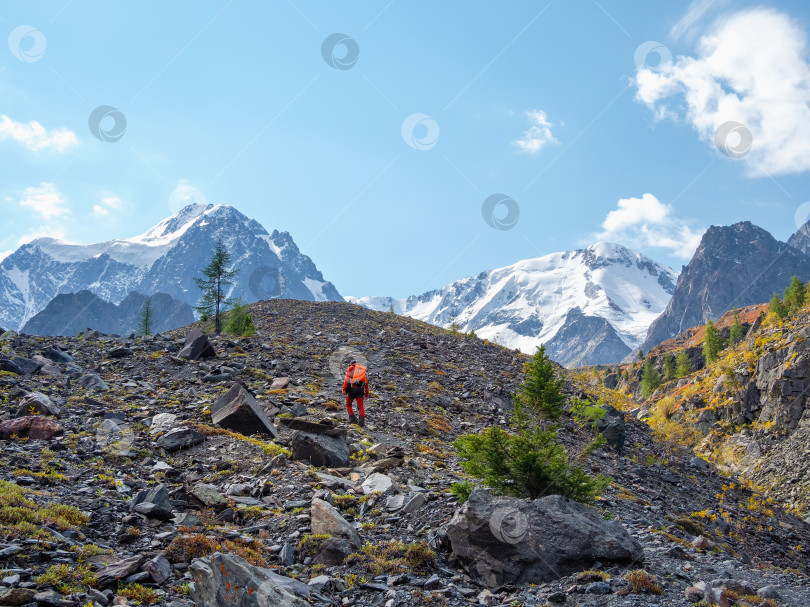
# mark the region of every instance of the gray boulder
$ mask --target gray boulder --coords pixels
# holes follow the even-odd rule
[[[14,356],[9,360],[14,364],[26,375],[33,375],[42,368],[43,364],[34,360],[27,358],[18,356]]]
[[[624,414],[613,407],[605,404],[602,408],[605,413],[597,422],[597,428],[606,440],[609,447],[621,455],[626,437],[626,427]]]
[[[607,521],[597,512],[581,503],[556,495],[539,498],[533,501],[494,497],[479,486],[471,494],[467,502],[457,510],[445,530],[454,555],[476,581],[493,589],[506,584],[544,583],[593,567],[595,562],[626,564],[643,561],[644,554],[641,545],[616,521]]]
[[[268,569],[252,566],[243,559],[231,554],[215,553],[210,556],[193,560],[189,569],[194,581],[188,585],[190,597],[198,607],[231,607],[235,605],[242,607],[309,607],[309,598],[317,596],[307,584],[278,574]]]
[[[90,373],[83,375],[79,378],[78,383],[81,387],[87,390],[93,390],[106,391],[110,389],[108,385],[102,380],[100,376],[95,373]]]
[[[58,406],[54,404],[48,396],[40,392],[33,392],[23,397],[16,413],[15,417],[22,417],[30,415],[50,415],[58,417],[61,412]]]
[[[165,485],[161,484],[154,487],[139,491],[131,502],[131,510],[144,514],[148,517],[163,520],[169,520],[173,518],[172,506],[168,492]],[[143,508],[148,505],[152,507]]]
[[[202,332],[199,328],[195,328],[190,331],[182,348],[178,354],[178,357],[195,361],[201,358],[209,358],[216,357],[216,352],[206,336]]]
[[[302,432],[296,432],[293,436],[291,442],[291,448],[293,459],[305,461],[316,467],[344,467],[350,462],[350,454],[349,447],[345,439],[341,437],[336,437],[320,434],[313,434]]]
[[[156,440],[156,444],[164,449],[168,451],[173,451],[192,446],[203,442],[205,438],[203,434],[189,427],[174,427]]]
[[[228,391],[217,399],[211,406],[211,414],[213,423],[223,428],[234,431],[246,436],[261,433],[278,438],[278,431],[264,412],[258,401],[240,384],[234,384]]]
[[[313,498],[311,505],[311,529],[314,534],[323,534],[335,537],[341,537],[348,540],[353,544],[355,548],[359,548],[362,544],[362,540],[353,526],[345,520],[337,508],[336,508],[324,500],[317,498]]]

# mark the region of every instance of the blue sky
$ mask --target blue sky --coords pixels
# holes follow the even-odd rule
[[[407,296],[483,270],[605,239],[631,246],[676,269],[687,262],[706,226],[750,220],[785,240],[810,213],[810,91],[810,5],[799,1],[756,3],[725,0],[657,3],[619,0],[504,3],[373,1],[346,5],[330,2],[272,1],[138,3],[63,1],[0,5],[0,92],[0,253],[42,234],[85,243],[139,234],[171,213],[184,199],[231,204],[269,229],[287,230],[342,294]],[[495,205],[495,220],[485,221],[481,205],[497,193],[515,201]],[[352,39],[324,55],[323,42],[338,32]],[[105,118],[91,129],[90,114],[102,105]],[[504,215],[513,207],[520,210],[517,222]]]

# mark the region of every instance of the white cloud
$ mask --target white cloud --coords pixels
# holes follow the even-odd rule
[[[654,195],[646,193],[640,198],[625,198],[618,201],[617,208],[609,212],[602,224],[603,231],[594,235],[597,240],[615,242],[636,248],[647,247],[665,248],[672,255],[685,259],[690,259],[700,242],[704,229],[692,229],[687,222],[674,216],[673,207],[660,202]]]
[[[106,191],[102,193],[101,204],[93,205],[92,210],[93,215],[100,217],[105,217],[109,215],[111,209],[116,210],[121,209],[124,204],[120,197],[118,197],[115,193]]]
[[[13,250],[8,250],[6,251],[0,251],[0,262],[4,261],[3,260],[14,252]]]
[[[542,150],[547,145],[553,143],[558,143],[551,131],[551,124],[548,120],[545,112],[541,110],[533,110],[525,113],[529,120],[532,126],[522,134],[520,138],[514,141],[513,144],[526,153],[535,154]]]
[[[20,205],[29,207],[37,213],[47,220],[53,217],[60,217],[65,215],[70,211],[66,206],[66,201],[62,194],[58,191],[55,185],[51,183],[42,182],[39,186],[32,186],[25,189],[20,200]]]
[[[78,144],[78,138],[73,132],[65,128],[54,129],[49,131],[37,121],[31,121],[27,123],[21,123],[13,120],[6,115],[0,115],[0,139],[10,138],[32,151],[51,150],[58,152],[63,152]]]
[[[722,16],[698,42],[695,57],[679,57],[670,64],[639,70],[636,77],[637,99],[653,109],[657,119],[679,116],[679,102],[665,103],[668,98],[683,95],[686,103],[685,118],[705,141],[713,145],[715,133],[720,125],[733,121],[741,123],[750,130],[754,140],[750,152],[742,158],[752,176],[763,176],[810,171],[810,66],[807,61],[808,49],[806,33],[784,13],[765,8],[757,8]],[[727,142],[733,146],[737,140]]]
[[[49,238],[64,239],[66,233],[63,227],[48,225],[50,226],[38,226],[19,238],[18,242],[18,246],[21,246],[34,240],[40,238]]]
[[[718,0],[693,0],[682,18],[670,29],[670,36],[675,39],[679,38],[694,28],[714,5],[718,4]]]

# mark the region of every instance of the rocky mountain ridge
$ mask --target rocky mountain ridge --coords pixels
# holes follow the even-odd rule
[[[151,302],[152,314],[151,333],[159,333],[194,323],[194,315],[191,307],[188,303],[179,301],[164,293],[156,293],[148,297],[139,293],[131,292],[117,305],[105,301],[89,291],[74,293],[57,295],[44,309],[26,322],[22,329],[24,333],[47,336],[74,335],[87,330],[95,330],[104,334],[127,335],[137,332],[142,310],[147,299]]]
[[[79,337],[48,338],[7,333],[0,335],[2,401],[0,419],[0,509],[0,557],[0,604],[121,605],[138,601],[175,607],[225,605],[465,605],[690,605],[696,600],[737,605],[801,604],[810,589],[807,574],[808,525],[773,504],[771,513],[753,512],[746,505],[766,498],[681,448],[668,449],[641,420],[627,418],[624,452],[586,449],[595,434],[568,409],[559,436],[567,451],[591,472],[609,475],[614,481],[595,505],[584,506],[546,497],[533,501],[493,497],[480,486],[463,506],[449,489],[452,483],[466,480],[450,442],[461,434],[508,423],[512,394],[522,381],[525,355],[397,315],[375,312],[348,304],[274,300],[250,305],[258,335],[250,338],[187,336],[188,330],[131,340],[87,333]],[[347,426],[340,388],[344,367],[351,357],[368,364],[371,386],[366,428]],[[572,374],[564,393],[596,401],[598,394]],[[574,530],[587,528],[604,538],[584,549]],[[522,562],[523,579],[497,577]],[[228,430],[238,423],[257,430],[251,437]],[[578,559],[574,570],[553,566],[558,557],[570,565]],[[559,520],[553,531],[541,527],[548,520]]]
[[[200,205],[191,204],[139,236],[87,245],[78,245],[51,238],[40,238],[25,244],[0,262],[0,327],[18,330],[31,318],[46,307],[56,295],[88,290],[107,302],[118,304],[132,291],[149,295],[160,292],[193,306],[199,302],[199,290],[193,282],[207,262],[217,240],[221,239],[232,256],[231,266],[240,269],[228,296],[248,302],[282,297],[306,300],[343,300],[334,286],[325,280],[310,258],[302,254],[288,232],[271,232],[230,206],[219,204]]]
[[[543,343],[552,358],[563,365],[594,364],[617,362],[640,344],[650,324],[663,310],[674,290],[677,274],[667,267],[621,245],[598,243],[584,249],[555,253],[489,271],[451,283],[437,290],[399,300],[386,297],[348,297],[349,301],[380,311],[388,310],[447,328],[454,326],[465,332],[473,331],[480,336],[531,354]]]

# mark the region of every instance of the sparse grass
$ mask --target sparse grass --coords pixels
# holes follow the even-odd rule
[[[642,593],[650,593],[659,595],[663,594],[663,590],[652,575],[642,569],[637,569],[626,573],[623,577],[630,585],[630,591],[637,594]]]
[[[28,469],[18,469],[13,472],[13,477],[29,476],[37,479],[45,485],[54,485],[62,481],[66,480],[67,477],[64,474],[48,469],[38,472],[34,472]]]
[[[386,573],[393,574],[409,571],[416,572],[423,572],[435,563],[435,554],[426,543],[422,541],[408,545],[401,541],[388,541],[390,542],[368,543],[362,548],[362,552],[350,555],[346,561],[347,565],[362,564],[374,575],[381,575]]]
[[[58,503],[52,503],[42,506],[25,495],[22,489],[14,483],[6,481],[0,481],[0,534],[6,534],[16,537],[41,537],[48,534],[40,526],[53,526],[60,530],[76,529],[89,523],[90,517],[74,507]]]
[[[609,579],[610,575],[606,572],[595,570],[585,570],[587,571],[582,571],[576,574],[577,581],[581,583],[593,582],[600,581],[605,581]]]
[[[124,597],[138,605],[150,605],[157,604],[161,599],[160,595],[154,590],[140,584],[134,583],[118,587],[118,594]]]
[[[216,552],[226,552],[236,554],[250,563],[257,566],[263,567],[267,565],[264,555],[254,546],[239,540],[226,540],[222,541],[218,538],[200,534],[176,536],[166,548],[166,556],[173,562],[189,562],[193,559],[207,556]]]
[[[96,575],[87,566],[81,565],[73,567],[67,564],[58,564],[51,567],[44,573],[34,578],[34,582],[39,586],[43,586],[49,584],[55,588],[60,594],[68,594],[74,592],[80,592],[86,589],[87,586],[95,586],[96,582]]]
[[[283,454],[286,456],[291,456],[290,451],[274,443],[247,436],[224,429],[188,421],[187,420],[184,424],[208,436],[227,436],[237,440],[246,442],[261,448],[264,454],[272,457],[278,455]]]

